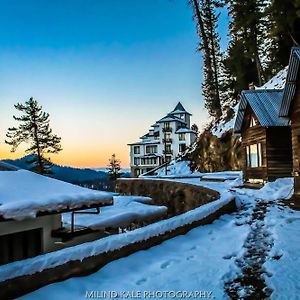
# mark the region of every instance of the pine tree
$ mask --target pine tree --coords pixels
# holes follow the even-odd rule
[[[49,114],[42,111],[42,106],[39,106],[37,101],[31,98],[23,104],[17,103],[14,107],[24,114],[19,117],[13,116],[14,119],[20,123],[18,127],[9,128],[6,136],[8,139],[4,141],[12,147],[10,152],[15,152],[18,147],[22,143],[30,143],[30,147],[26,149],[26,153],[33,154],[33,159],[27,162],[34,165],[31,170],[41,174],[47,174],[51,173],[50,168],[52,164],[49,158],[45,158],[45,154],[56,153],[62,150],[60,143],[61,138],[54,134],[53,134],[49,124]]]
[[[108,172],[110,179],[114,181],[121,176],[121,171],[120,173],[121,168],[120,163],[122,162],[118,159],[117,159],[115,154],[112,154],[111,158],[109,159]]]
[[[202,86],[202,90],[205,102],[205,106],[212,117],[219,117],[221,114],[220,85],[219,78],[221,59],[219,43],[220,39],[216,30],[218,17],[215,13],[214,8],[218,5],[218,1],[204,0],[190,0],[189,2],[194,11],[194,18],[196,22],[198,35],[200,39],[199,51],[203,51],[204,61],[204,81]]]
[[[274,74],[276,73],[288,64],[289,59],[289,55],[291,47],[300,45],[300,0],[272,0],[266,12],[269,17],[268,36],[271,41],[270,47],[269,68],[269,72]]]
[[[249,84],[253,82],[255,85],[260,86],[269,78],[264,67],[267,56],[267,47],[265,43],[267,38],[266,34],[267,22],[265,15],[267,4],[267,0],[247,0],[243,1],[235,0],[229,0],[229,13],[232,19],[229,27],[230,29],[231,40],[228,48],[228,52],[224,64],[229,74],[232,74],[232,83],[230,84],[234,89],[234,93],[235,95],[239,94],[242,89],[247,89]]]

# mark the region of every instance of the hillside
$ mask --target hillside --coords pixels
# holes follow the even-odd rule
[[[230,170],[241,170],[241,158],[242,158],[240,137],[236,136],[233,136],[233,129],[238,108],[238,104],[230,107],[223,111],[223,115],[217,120],[212,120],[200,134],[197,140],[196,145],[192,150],[186,153],[184,159],[191,161],[191,167],[192,171],[210,172]],[[279,89],[284,88],[288,67],[286,67],[279,72],[271,79],[261,87],[256,87],[256,89]]]
[[[49,175],[54,178],[64,181],[73,183],[92,180],[99,179],[105,179],[108,177],[107,173],[100,171],[96,171],[89,169],[83,169],[58,165],[54,164],[51,168],[53,174]],[[29,169],[33,166],[28,161],[32,160],[32,155],[28,155],[19,159],[13,160],[2,160],[5,162],[23,169]]]

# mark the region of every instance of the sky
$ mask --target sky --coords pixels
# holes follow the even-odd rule
[[[51,0],[0,0],[0,93],[0,159],[22,157],[27,145],[23,145],[14,153],[10,153],[10,147],[4,143],[7,128],[17,125],[12,116],[18,114],[13,105],[19,102],[25,102],[31,97],[37,100],[50,115],[50,124],[54,132],[62,138],[63,151],[51,157],[52,161],[59,164],[81,167],[104,167],[114,152],[121,161],[122,167],[129,167],[129,148],[127,144],[138,140],[154,122],[172,110],[179,100],[192,115],[192,122],[201,127],[208,121],[201,94],[202,72],[202,61],[200,53],[196,51],[198,40],[192,16],[192,10],[187,4],[186,0]],[[222,14],[220,29],[222,45],[226,44],[227,15]]]

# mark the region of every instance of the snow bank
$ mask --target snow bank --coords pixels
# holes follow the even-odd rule
[[[280,71],[272,78],[270,80],[260,87],[254,87],[257,89],[283,89],[285,85],[288,70],[288,66],[285,67],[285,68]]]
[[[202,219],[216,211],[234,199],[230,192],[223,192],[219,200],[214,201],[180,215],[148,225],[144,227],[128,232],[121,234],[108,236],[108,237],[91,242],[89,242],[42,255],[36,257],[21,261],[14,262],[6,265],[1,266],[0,281],[4,281],[8,279],[14,278],[19,276],[28,275],[61,265],[74,260],[82,260],[85,258],[121,248],[129,244],[149,239],[149,238],[160,235],[180,227]]]
[[[234,112],[234,116],[228,121],[226,121],[227,117],[227,112],[223,113],[223,114],[220,118],[215,124],[212,128],[211,131],[212,134],[219,138],[221,138],[223,134],[233,128],[234,126],[235,121],[238,109],[238,104],[232,107],[232,108]]]
[[[35,218],[38,212],[42,212],[59,211],[67,208],[71,210],[82,207],[83,205],[104,204],[108,204],[112,203],[113,199],[112,193],[97,191],[95,191],[77,186],[44,176],[25,170],[18,170],[16,171],[0,171],[0,216],[6,219],[12,219],[21,220],[27,218]]]
[[[122,227],[121,228],[125,227],[129,225],[135,221],[146,221],[163,215],[167,212],[168,208],[165,206],[148,205],[152,203],[152,199],[148,197],[134,196],[114,196],[114,202],[113,206],[110,206],[101,208],[101,213],[97,215],[90,215],[82,214],[76,215],[75,220],[75,225],[83,226],[98,230],[103,230],[109,227],[116,228]],[[63,222],[67,224],[71,224],[71,213],[67,213],[63,215]]]

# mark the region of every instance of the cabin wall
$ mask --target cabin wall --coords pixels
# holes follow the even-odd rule
[[[291,131],[291,127],[270,127],[266,129],[267,136],[266,143],[267,171],[268,181],[272,181],[278,178],[285,177],[292,177],[292,152]]]
[[[260,126],[257,119],[252,112],[252,110],[248,107],[245,112],[244,125],[241,132],[242,140],[243,169],[244,181],[248,182],[254,180],[260,180],[267,181],[267,164],[266,141],[266,129]],[[251,168],[247,166],[247,154],[246,150],[247,146],[258,143],[261,143],[262,147],[262,166],[255,168]],[[256,121],[258,125],[249,128],[250,122],[252,115]]]
[[[55,249],[54,242],[58,239],[54,239],[50,236],[52,231],[61,227],[61,214],[55,215],[50,215],[19,221],[11,220],[13,221],[5,221],[0,223],[0,236],[3,235],[30,230],[40,228],[42,229],[42,252],[47,252],[51,251]]]
[[[300,81],[298,78],[296,93],[294,97],[293,104],[291,108],[291,117],[292,137],[293,159],[293,173],[295,177],[295,194],[296,194],[300,195]]]

